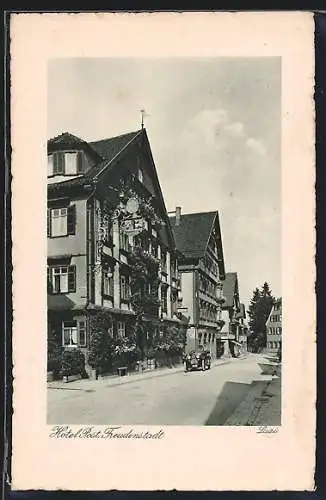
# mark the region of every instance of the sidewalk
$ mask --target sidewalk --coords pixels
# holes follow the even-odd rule
[[[235,411],[227,420],[224,425],[231,426],[277,426],[281,425],[281,377],[276,376],[269,381],[254,381],[252,388],[247,396],[238,406]]]
[[[125,376],[111,375],[100,377],[98,380],[84,379],[68,382],[59,381],[47,382],[47,389],[75,390],[92,391],[104,387],[113,387],[121,385],[140,381],[184,372],[185,371],[184,364],[171,368],[157,368],[157,369],[140,373],[130,373]],[[220,358],[212,362],[212,368],[229,363],[235,358],[226,359]]]

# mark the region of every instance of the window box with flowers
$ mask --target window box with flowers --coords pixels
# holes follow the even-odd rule
[[[140,358],[140,353],[136,343],[136,338],[132,334],[128,336],[117,336],[114,340],[114,344],[113,355],[112,359],[113,371],[117,371],[120,366],[126,366],[128,369],[128,371],[133,371],[136,369],[136,365]]]

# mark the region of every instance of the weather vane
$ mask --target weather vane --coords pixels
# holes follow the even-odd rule
[[[143,130],[144,126],[144,117],[150,116],[146,113],[145,109],[142,109],[140,110],[141,114],[141,127]]]

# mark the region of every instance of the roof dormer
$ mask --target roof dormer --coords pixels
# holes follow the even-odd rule
[[[60,176],[60,180],[65,180],[69,177],[73,177],[83,175],[91,167],[100,160],[99,155],[83,140],[71,134],[66,132],[48,141],[48,178],[54,178],[52,182],[58,182],[58,176]]]
[[[48,177],[57,176],[57,175],[64,176],[74,176],[83,174],[86,170],[86,166],[85,155],[83,151],[77,151],[72,150],[68,151],[55,151],[48,154]]]

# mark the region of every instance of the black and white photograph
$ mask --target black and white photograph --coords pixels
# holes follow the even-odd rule
[[[314,487],[315,445],[316,358],[315,283],[314,40],[313,16],[306,12],[60,13],[13,14],[10,27],[10,58],[13,308],[13,417],[12,486],[14,490],[103,491],[311,491]]]
[[[216,426],[281,426],[282,333],[281,232],[281,57],[149,58],[80,58],[51,59],[48,63],[47,87],[47,419],[49,424]]]

